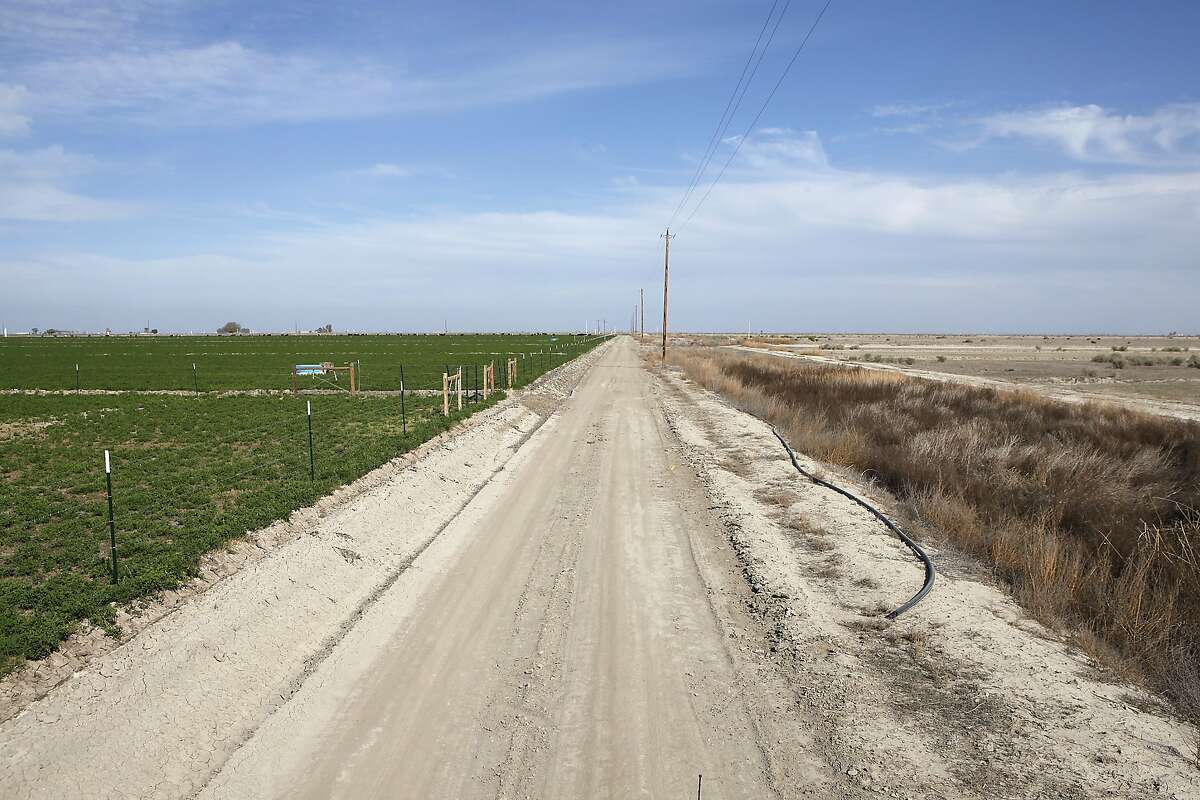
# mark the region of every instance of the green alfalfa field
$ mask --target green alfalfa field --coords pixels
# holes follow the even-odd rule
[[[503,397],[503,392],[484,401],[469,393],[463,411],[442,417],[440,396],[406,392],[402,409],[398,386],[354,396],[340,390],[297,396],[280,390],[256,394],[211,390],[190,393],[174,384],[173,366],[192,353],[209,352],[209,367],[227,389],[281,388],[290,382],[290,363],[361,360],[369,382],[372,365],[405,366],[407,390],[410,371],[436,373],[439,390],[443,363],[469,374],[470,356],[518,357],[520,386],[596,344],[597,340],[567,342],[552,358],[549,337],[321,337],[306,349],[251,337],[152,340],[52,339],[16,340],[18,347],[3,346],[5,373],[19,368],[28,351],[40,354],[40,377],[6,375],[9,382],[32,384],[0,396],[0,674],[49,653],[84,620],[114,630],[116,605],[179,586],[197,573],[201,556],[250,530],[265,526],[415,447]],[[74,392],[57,380],[54,372],[69,364],[72,386],[75,357],[85,351],[109,368],[106,379],[114,393]],[[111,451],[119,581],[111,582],[103,450]],[[310,478],[307,403],[312,402],[314,456]],[[145,391],[115,391],[121,383],[137,383]],[[431,345],[450,340],[457,346],[440,351]],[[48,395],[31,389],[58,389]]]

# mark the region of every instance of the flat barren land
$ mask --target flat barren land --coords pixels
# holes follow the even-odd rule
[[[825,360],[860,364],[870,368],[895,370],[982,385],[1013,384],[1063,399],[1106,400],[1145,410],[1176,415],[1194,419],[1200,418],[1200,336],[1160,336],[1146,337],[1098,336],[879,334],[798,334],[789,336],[738,337],[738,344]]]
[[[64,643],[63,657],[77,658],[71,677],[40,689],[0,726],[0,795],[6,798],[124,797],[283,798],[855,798],[1196,797],[1200,790],[1193,731],[1156,698],[1118,680],[1028,616],[979,568],[963,556],[933,551],[940,572],[931,597],[895,622],[883,617],[921,587],[922,565],[873,516],[841,495],[801,478],[768,426],[672,371],[649,367],[636,341],[623,336],[596,348],[319,503],[227,549],[220,576],[191,594],[171,593],[149,610],[157,619],[113,648],[88,650],[80,640]],[[872,487],[843,474],[843,486],[872,498]],[[826,469],[799,454],[808,470]]]

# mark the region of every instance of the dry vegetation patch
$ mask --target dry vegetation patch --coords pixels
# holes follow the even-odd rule
[[[701,385],[725,395],[739,407],[779,426],[797,448],[817,459],[867,472],[960,548],[983,559],[1039,619],[1072,628],[1098,658],[1170,695],[1188,714],[1200,711],[1200,556],[1200,424],[1102,406],[1068,404],[1025,393],[915,379],[901,374],[749,356],[700,347],[674,353],[671,359]]]

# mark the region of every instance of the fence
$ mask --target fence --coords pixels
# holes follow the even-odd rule
[[[484,364],[462,375],[464,407],[445,416],[436,396],[409,391],[404,373],[397,369],[397,393],[352,397],[347,392],[295,398],[286,393],[271,396],[131,393],[99,397],[72,393],[57,396],[9,395],[0,412],[11,438],[0,439],[0,615],[0,666],[47,655],[81,618],[111,625],[115,613],[112,605],[175,586],[195,574],[202,555],[246,531],[265,526],[409,450],[469,415],[480,402],[496,400],[494,366]],[[28,428],[38,445],[32,448],[21,428],[22,420],[46,420],[45,426]],[[109,522],[107,485],[110,480],[113,515]]]
[[[586,351],[608,337],[565,336],[535,341],[512,336],[465,336],[442,351],[432,349],[440,337],[315,337],[299,339],[305,349],[282,349],[290,337],[221,338],[219,345],[227,350],[218,353],[205,338],[165,337],[138,339],[73,338],[6,340],[0,346],[0,389],[39,389],[63,391],[169,391],[198,393],[219,391],[282,390],[292,388],[292,367],[304,363],[355,363],[358,388],[368,391],[398,391],[400,366],[404,366],[409,390],[439,391],[444,366],[462,367],[473,374],[466,381],[474,386],[474,372],[488,363],[518,359],[522,376],[518,389],[555,366]],[[304,390],[345,390],[348,376],[306,375],[296,385]],[[254,348],[275,348],[258,352],[242,352]],[[77,351],[85,346],[90,350],[82,357]],[[417,348],[411,340],[421,340]]]

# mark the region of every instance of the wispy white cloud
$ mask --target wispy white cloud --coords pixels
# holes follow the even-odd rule
[[[682,326],[699,329],[746,323],[722,317],[732,309],[750,309],[767,327],[831,327],[868,321],[884,327],[929,328],[929,318],[950,327],[1026,329],[1058,327],[1154,330],[1156,326],[1184,327],[1195,314],[1185,297],[1200,289],[1194,262],[1195,231],[1200,223],[1200,171],[1119,173],[1100,177],[1073,173],[983,177],[924,176],[840,169],[815,159],[820,139],[815,134],[775,132],[747,141],[748,159],[723,181],[671,248],[680,272],[676,318]],[[483,325],[528,324],[532,308],[545,308],[545,325],[569,325],[598,308],[624,308],[628,287],[653,278],[662,256],[655,229],[674,207],[679,186],[614,186],[610,201],[588,212],[468,213],[442,211],[277,229],[232,256],[195,254],[151,261],[109,258],[100,264],[107,292],[135,284],[157,297],[187,296],[189,313],[220,316],[229,303],[227,285],[241,285],[247,312],[259,326],[290,324],[290,318],[268,319],[263,296],[292,309],[344,308],[364,327],[440,325],[442,305]],[[75,254],[48,256],[69,295]],[[493,300],[502,293],[523,298],[511,319],[496,315]],[[1144,291],[1136,296],[1104,290],[1134,274]],[[327,281],[329,263],[340,264],[338,282]],[[305,294],[310,285],[323,286],[319,302]],[[768,144],[766,155],[754,154],[754,141]],[[766,156],[782,153],[786,170]]]
[[[75,153],[67,151],[59,144],[46,147],[28,150],[0,149],[0,175],[10,180],[56,180],[73,177],[93,170],[97,165],[96,159],[89,155]]]
[[[940,113],[951,106],[946,103],[927,104],[905,103],[894,103],[890,104],[878,104],[867,110],[873,116],[879,118],[910,117],[924,117]]]
[[[110,53],[83,58],[46,61],[30,65],[22,75],[37,90],[35,108],[40,114],[109,117],[143,123],[166,125],[186,124],[219,126],[272,121],[297,121],[330,117],[359,117],[377,113],[394,91],[393,81],[378,68],[360,62],[326,63],[306,55],[282,55],[259,51],[231,41],[194,48]]]
[[[0,84],[0,137],[26,135],[30,130],[30,119],[24,108],[28,97],[28,91],[25,86]]]
[[[0,7],[0,39],[5,51],[37,56],[55,53],[109,50],[135,44],[140,30],[150,23],[175,13],[185,0],[6,0]]]
[[[349,173],[353,175],[372,177],[405,178],[419,174],[419,169],[409,166],[395,163],[381,162],[362,169],[353,170]]]
[[[17,70],[22,80],[32,88],[30,107],[39,113],[72,117],[100,117],[158,125],[222,126],[321,119],[359,118],[392,113],[454,109],[525,101],[576,90],[641,82],[680,72],[680,62],[646,41],[628,41],[615,45],[564,43],[507,54],[451,71],[422,72],[367,58],[264,51],[233,40],[189,48],[137,49],[33,62]]]
[[[87,197],[45,182],[15,183],[0,180],[0,220],[10,220],[30,222],[77,222],[114,219],[128,215],[130,209],[122,204]]]
[[[1175,166],[1200,164],[1200,103],[1166,105],[1146,115],[1122,115],[1095,105],[1065,106],[1009,112],[985,116],[976,121],[981,130],[980,142],[993,138],[1018,138],[1055,147],[1073,159],[1085,162],[1142,166],[1159,165]]]
[[[116,218],[128,214],[129,208],[123,204],[91,198],[72,192],[67,186],[71,180],[96,168],[97,162],[93,157],[67,151],[58,144],[49,147],[27,150],[0,149],[0,219],[45,222],[69,222]]]
[[[781,174],[799,169],[804,170],[829,167],[829,162],[820,138],[816,131],[797,132],[787,128],[762,128],[744,141],[738,151],[736,164],[740,170],[757,171],[767,177],[777,178]],[[736,146],[741,136],[723,141],[725,146]]]
[[[351,177],[364,178],[396,179],[420,177],[433,177],[445,179],[453,178],[454,174],[450,170],[435,164],[384,162],[378,162],[366,167],[348,170],[340,174]]]
[[[1089,175],[1067,172],[1020,175],[949,176],[838,169],[830,164],[817,133],[764,129],[745,142],[729,173],[694,219],[692,227],[725,231],[738,224],[757,227],[756,219],[790,230],[799,224],[810,228],[852,230],[913,239],[929,237],[982,241],[1073,241],[1082,234],[1108,239],[1118,232],[1132,242],[1165,232],[1182,249],[1200,213],[1200,170]]]

